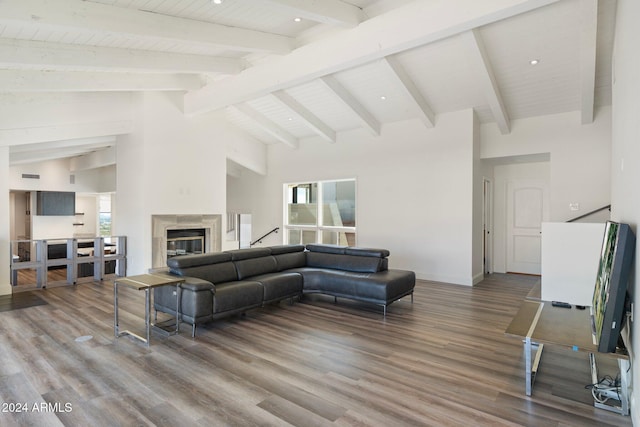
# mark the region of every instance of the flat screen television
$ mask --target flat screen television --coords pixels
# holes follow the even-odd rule
[[[36,215],[42,215],[46,216],[50,215],[61,216],[71,216],[75,215],[75,192],[43,191],[37,191],[36,196]]]
[[[608,221],[605,227],[598,269],[592,301],[591,314],[592,326],[599,352],[615,352],[620,340],[620,331],[622,327],[628,299],[628,285],[630,272],[633,262],[636,238],[629,225],[615,222]]]

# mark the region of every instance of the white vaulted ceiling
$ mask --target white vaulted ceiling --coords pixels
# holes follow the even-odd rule
[[[266,144],[281,143],[295,149],[303,138],[318,138],[317,143],[334,143],[340,133],[358,127],[378,135],[385,123],[416,118],[429,127],[438,125],[438,114],[473,108],[482,123],[495,123],[502,133],[510,133],[510,120],[580,110],[583,124],[592,122],[597,107],[611,104],[611,59],[616,0],[225,0],[219,5],[207,0],[4,0],[0,2],[0,94],[64,92],[127,92],[153,90],[184,91],[184,113],[189,116],[221,110],[230,122]],[[24,163],[35,151],[66,153],[58,140],[51,149],[41,142],[32,150],[16,149],[14,157]],[[87,139],[86,152],[107,148],[103,138],[98,143]],[[83,144],[71,141],[74,156]]]

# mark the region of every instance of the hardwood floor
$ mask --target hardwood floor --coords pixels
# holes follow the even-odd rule
[[[182,334],[165,338],[153,335],[150,349],[128,338],[113,338],[113,284],[109,282],[52,288],[34,292],[49,304],[0,313],[0,397],[4,403],[27,403],[28,413],[0,412],[0,425],[137,426],[141,425],[202,426],[222,425],[375,426],[431,425],[436,426],[520,425],[537,426],[631,426],[631,419],[593,408],[587,385],[590,381],[587,355],[546,347],[532,398],[524,395],[522,343],[503,334],[522,301],[539,282],[536,277],[494,274],[473,288],[422,281],[418,281],[413,305],[408,297],[391,305],[385,319],[380,308],[339,298],[337,306],[329,296],[307,296],[299,303],[270,306],[199,327],[195,340],[186,324]],[[120,296],[120,326],[142,331],[143,293],[122,287]],[[33,405],[48,401],[48,410],[34,411]]]

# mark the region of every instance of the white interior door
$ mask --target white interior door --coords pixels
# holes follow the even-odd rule
[[[541,274],[541,223],[548,220],[548,183],[543,180],[522,180],[510,180],[507,185],[507,271],[516,273]]]
[[[490,180],[484,178],[483,181],[483,274],[491,274],[493,271],[493,264],[492,227],[493,221],[492,212],[493,200],[492,185]]]

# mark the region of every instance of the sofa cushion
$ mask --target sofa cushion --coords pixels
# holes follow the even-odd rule
[[[306,252],[294,252],[292,253],[286,253],[275,255],[273,256],[276,261],[278,271],[288,270],[293,268],[297,268],[306,266]]]
[[[215,285],[226,282],[234,281],[238,280],[235,264],[231,262],[224,262],[216,264],[204,265],[180,269],[170,268],[171,273],[181,276],[187,276],[194,277],[208,281]]]
[[[308,251],[321,253],[340,254],[344,254],[347,247],[343,246],[323,244],[307,244],[306,247]]]
[[[356,272],[375,272],[380,271],[387,265],[382,261],[386,259],[382,258],[364,256],[340,255],[331,253],[313,252],[307,252],[307,267],[335,269]]]
[[[230,311],[244,311],[248,309],[260,306],[262,303],[264,291],[262,285],[255,281],[248,280],[244,281],[239,281],[224,283],[216,286],[216,292],[213,301],[213,315]]]
[[[355,286],[355,292],[354,297],[367,301],[383,301],[390,303],[412,292],[415,286],[415,273],[411,271],[399,270],[388,270],[383,272],[379,272],[375,274],[364,274],[360,276],[354,275],[348,279],[353,281]]]
[[[192,255],[183,255],[170,258],[167,261],[167,265],[172,269],[179,269],[204,265],[208,265],[231,261],[231,254],[224,252],[220,252],[216,253],[208,253]]]
[[[298,252],[304,252],[305,246],[303,245],[280,245],[278,246],[271,246],[269,249],[271,250],[271,254],[273,255],[277,255]]]
[[[231,255],[233,261],[236,261],[261,257],[267,256],[271,255],[271,250],[267,247],[265,248],[251,248],[231,250],[225,252]]]
[[[324,293],[336,296],[340,296],[380,304],[388,304],[414,291],[415,283],[415,273],[411,271],[399,270],[390,270],[374,273],[361,273],[307,267],[293,270],[303,275],[303,293]]]
[[[269,273],[275,273],[277,270],[276,259],[270,255],[268,256],[264,256],[257,258],[243,259],[239,261],[234,261],[238,275],[238,280],[243,280],[258,275]]]
[[[341,296],[353,295],[355,292],[355,287],[354,283],[345,281],[344,277],[348,272],[337,270],[331,270],[323,268],[316,268],[306,267],[291,271],[298,272],[303,275],[303,293],[324,293]]]
[[[294,272],[280,272],[276,273],[266,274],[252,277],[251,279],[261,283],[264,289],[264,294],[263,298],[265,303],[276,301],[298,295],[302,294],[303,284],[303,279],[301,274]]]
[[[362,256],[368,256],[373,257],[384,258],[389,257],[390,253],[387,249],[366,248],[350,247],[346,247],[345,250],[345,254],[349,255]]]

